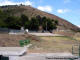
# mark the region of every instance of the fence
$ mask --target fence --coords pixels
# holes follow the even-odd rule
[[[24,34],[25,31],[23,30],[14,30],[10,29],[9,32],[9,34]]]
[[[12,29],[4,28],[0,28],[0,33],[4,34],[3,33],[15,34],[24,34],[26,32],[24,30],[20,30]]]
[[[0,28],[0,33],[8,33],[9,31],[9,29],[7,28]]]

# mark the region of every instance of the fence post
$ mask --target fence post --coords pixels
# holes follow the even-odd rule
[[[72,54],[74,54],[73,47],[72,45]]]
[[[80,44],[79,46],[79,58],[80,56]]]

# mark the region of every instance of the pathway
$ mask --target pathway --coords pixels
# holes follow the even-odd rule
[[[19,58],[19,60],[70,60],[70,59],[66,59],[66,58],[77,58],[70,53],[46,53],[47,54],[43,53],[43,54],[40,54],[40,53],[30,53],[28,54]],[[80,59],[75,59],[75,60],[80,60]],[[60,58],[60,59],[57,59],[57,58]],[[62,57],[63,59],[61,59]],[[52,58],[55,58],[55,59]],[[60,58],[61,57],[61,58]],[[65,59],[64,59],[65,58]]]
[[[28,34],[39,36],[63,36],[63,35],[50,33],[30,33]]]

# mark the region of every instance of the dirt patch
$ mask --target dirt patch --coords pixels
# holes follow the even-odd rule
[[[8,47],[6,46],[11,47],[13,47],[20,46],[19,41],[22,40],[28,39],[33,40],[39,41],[40,39],[38,37],[26,34],[22,35],[18,35],[6,34],[0,34],[0,46],[3,47]]]

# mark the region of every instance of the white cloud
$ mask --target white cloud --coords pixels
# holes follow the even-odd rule
[[[53,10],[51,6],[38,6],[37,8],[40,10],[48,12],[52,12],[52,10]]]
[[[0,6],[7,5],[16,5],[17,3],[17,5],[21,4],[28,5],[32,5],[32,2],[27,0],[28,1],[20,2],[15,2],[8,0],[2,0],[4,1],[1,0],[0,2]]]
[[[76,25],[79,27],[80,29],[80,25]]]
[[[70,3],[72,1],[70,0],[64,0],[64,3]]]
[[[60,13],[66,13],[70,11],[69,9],[58,9],[57,12]]]

